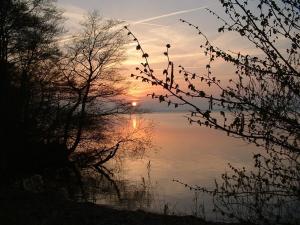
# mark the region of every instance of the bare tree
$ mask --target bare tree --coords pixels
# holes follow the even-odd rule
[[[84,126],[88,124],[92,125],[90,120],[96,117],[112,115],[119,113],[124,113],[128,109],[129,105],[122,97],[126,90],[126,85],[124,77],[120,74],[117,68],[125,56],[124,45],[126,44],[126,40],[120,28],[120,22],[112,20],[103,20],[96,11],[89,14],[86,20],[82,25],[82,33],[74,38],[74,42],[67,47],[66,57],[63,61],[61,69],[64,75],[62,81],[65,85],[62,87],[69,90],[66,95],[69,99],[66,104],[69,109],[66,120],[63,137],[64,141],[69,147],[69,152],[74,152],[79,143],[82,139]]]

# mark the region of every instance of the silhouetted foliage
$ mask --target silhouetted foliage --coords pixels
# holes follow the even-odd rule
[[[60,70],[63,74],[62,78],[59,82],[62,90],[61,94],[62,98],[67,100],[62,105],[70,109],[67,114],[65,119],[66,123],[63,130],[63,141],[68,147],[70,152],[74,152],[82,138],[89,142],[88,132],[84,133],[83,129],[86,124],[90,129],[97,129],[94,125],[98,126],[98,123],[92,121],[94,118],[99,121],[100,116],[110,116],[126,112],[130,108],[128,102],[119,97],[124,95],[126,90],[124,83],[125,78],[119,74],[117,67],[124,58],[124,45],[126,41],[120,30],[116,27],[121,23],[113,20],[105,20],[100,17],[97,12],[90,13],[86,20],[82,25],[82,33],[74,37],[74,41],[66,47],[66,53],[60,65]]]
[[[299,157],[296,153],[271,151],[266,154],[254,154],[254,164],[253,169],[237,168],[229,164],[230,171],[222,174],[220,183],[216,181],[214,190],[198,186],[193,186],[186,184],[181,181],[176,180],[174,181],[184,185],[194,191],[208,193],[213,197],[214,207],[214,211],[234,221],[246,222],[252,224],[299,224],[300,219],[299,214],[300,205],[299,190],[300,170]]]
[[[60,52],[54,40],[63,30],[60,24],[62,20],[61,13],[56,8],[52,1],[22,1],[6,0],[1,3],[0,18],[0,66],[1,76],[0,80],[1,112],[1,137],[3,146],[1,149],[1,169],[13,168],[15,167],[20,168],[34,159],[37,164],[38,160],[34,158],[35,153],[41,154],[40,148],[43,146],[43,140],[47,118],[50,115],[48,110],[52,96],[49,90],[51,86],[51,82],[57,74],[54,66],[58,61],[60,57]],[[44,152],[49,151],[44,148]],[[54,142],[51,148],[55,146]]]
[[[248,39],[263,55],[254,56],[228,52],[214,46],[201,31],[199,27],[182,20],[182,21],[195,29],[205,42],[201,46],[210,61],[205,66],[207,73],[203,75],[191,73],[180,65],[178,73],[183,76],[186,82],[186,88],[176,83],[175,64],[170,60],[168,50],[171,45],[167,45],[166,54],[168,61],[168,66],[163,72],[165,79],[160,79],[155,75],[148,62],[149,55],[145,53],[136,37],[129,30],[129,33],[137,43],[137,50],[141,52],[145,61],[142,68],[136,68],[140,75],[131,75],[145,82],[163,87],[168,93],[164,95],[153,94],[152,98],[158,98],[160,102],[165,102],[176,107],[183,105],[189,105],[193,111],[190,118],[190,122],[211,127],[225,131],[230,135],[243,138],[250,142],[270,148],[277,146],[299,153],[299,94],[299,59],[299,44],[300,40],[299,33],[299,3],[295,1],[283,1],[279,3],[272,1],[257,1],[258,10],[248,10],[246,1],[221,1],[230,19],[229,23],[218,17],[224,24],[218,32],[238,32],[242,38]],[[219,79],[213,73],[212,68],[215,58],[221,58],[226,62],[233,65],[236,69],[236,79],[231,79],[229,86],[223,85]],[[214,86],[220,90],[221,95],[209,95],[201,88],[204,84],[210,87]],[[207,99],[209,103],[209,109],[203,109],[192,101],[193,98]],[[211,115],[212,108],[223,109],[219,112],[224,119],[218,120]],[[282,42],[286,48],[281,47]],[[230,114],[230,118],[226,117]]]
[[[3,147],[0,154],[0,168],[1,176],[13,171],[42,170],[46,168],[64,166],[70,162],[70,155],[80,148],[82,150],[97,150],[96,156],[103,154],[114,155],[123,139],[113,143],[108,143],[105,136],[106,131],[113,128],[110,123],[113,116],[127,112],[130,108],[128,103],[122,98],[126,90],[125,79],[118,72],[118,66],[124,58],[124,46],[126,39],[118,27],[119,21],[102,19],[96,12],[89,14],[82,26],[82,32],[75,36],[67,46],[59,45],[59,36],[64,33],[62,14],[51,0],[24,1],[4,0],[0,10],[0,46],[1,94],[1,138]]]
[[[290,0],[274,1],[259,0],[255,1],[244,1],[238,0],[230,1],[220,0],[228,19],[223,19],[211,10],[206,9],[223,23],[217,32],[235,32],[260,51],[258,55],[245,54],[238,52],[225,51],[213,45],[200,28],[184,20],[180,20],[193,28],[205,42],[200,46],[208,59],[208,63],[204,66],[207,74],[198,74],[190,72],[181,65],[177,73],[175,66],[169,55],[169,43],[166,47],[167,66],[162,75],[156,74],[149,64],[149,55],[145,52],[137,38],[127,29],[137,44],[136,49],[141,52],[145,62],[135,70],[140,74],[131,74],[132,77],[156,86],[161,86],[167,94],[152,94],[152,98],[156,98],[161,102],[165,102],[170,106],[178,107],[185,105],[191,107],[191,115],[188,122],[221,130],[234,137],[242,138],[247,141],[263,147],[266,151],[261,154],[254,155],[255,165],[253,171],[246,172],[245,168],[240,169],[230,166],[233,174],[225,173],[222,177],[223,183],[217,184],[215,191],[199,187],[195,189],[209,192],[215,196],[216,206],[221,213],[233,218],[255,224],[299,224],[299,215],[300,177],[299,173],[300,109],[300,59],[299,48],[300,44],[299,25],[300,20],[299,1]],[[235,77],[229,80],[229,84],[224,84],[213,71],[213,61],[221,59],[235,68]],[[204,108],[194,99],[203,99],[208,102],[209,108]],[[208,94],[204,90],[211,88],[218,89],[212,94]],[[221,115],[217,117],[211,112],[216,109]],[[181,77],[185,80],[185,85],[178,82]]]

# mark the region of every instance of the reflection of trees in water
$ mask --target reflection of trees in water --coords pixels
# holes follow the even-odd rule
[[[86,200],[94,203],[103,204],[109,204],[118,207],[129,209],[134,209],[149,208],[152,202],[153,196],[152,189],[152,185],[150,175],[146,178],[142,178],[140,182],[132,182],[125,179],[119,178],[112,173],[105,167],[102,167],[95,170],[87,170],[83,172],[83,182],[85,185],[85,196],[81,196],[86,199],[81,198],[81,200]]]
[[[138,159],[142,159],[146,150],[153,148],[152,139],[153,123],[135,115],[125,116],[120,120],[110,125],[111,129],[106,132],[103,141],[99,143],[88,141],[81,153],[75,155],[75,161],[81,169],[81,179],[83,186],[83,191],[78,200],[99,203],[110,204],[130,209],[144,208],[150,205],[152,200],[152,185],[150,175],[150,163],[147,167],[148,171],[148,178],[142,178],[140,183],[134,183],[118,176],[122,176],[123,167],[122,163],[125,158]],[[133,126],[133,119],[135,122],[135,126]]]
[[[142,117],[138,119],[135,117],[124,116],[118,118],[118,121],[111,121],[108,125],[110,129],[106,128],[104,133],[102,127],[97,128],[90,130],[86,137],[82,142],[80,146],[80,151],[73,155],[73,159],[80,167],[101,166],[112,159],[118,159],[120,163],[124,157],[141,158],[147,149],[151,149],[153,146],[152,142],[153,124],[151,121],[143,119]],[[136,121],[134,127],[132,124],[133,119]],[[94,137],[98,135],[98,139]]]
[[[148,169],[149,172],[147,177],[143,177],[140,182],[134,182],[127,180],[122,177],[122,171],[118,172],[119,177],[111,171],[114,171],[103,166],[86,168],[87,169],[78,169],[75,167],[69,166],[71,167],[64,168],[40,175],[35,175],[25,178],[23,178],[15,182],[15,187],[22,188],[28,191],[38,193],[52,193],[64,199],[68,199],[73,201],[86,202],[90,202],[100,204],[104,204],[127,209],[133,209],[131,210],[148,208],[151,206],[153,198],[153,186],[150,175],[150,166]]]
[[[53,193],[67,199],[78,201],[107,204],[128,209],[148,208],[153,198],[152,191],[152,184],[150,174],[150,163],[147,167],[148,171],[148,176],[141,179],[141,181],[134,183],[123,178],[123,160],[127,158],[136,159],[141,159],[147,149],[152,148],[152,139],[151,133],[153,125],[149,121],[139,118],[135,127],[132,127],[131,117],[125,115],[123,119],[114,124],[108,124],[112,129],[106,129],[105,133],[101,132],[103,124],[97,129],[88,131],[91,133],[85,135],[86,139],[81,144],[81,151],[73,155],[73,162],[70,162],[65,168],[44,170],[39,174],[29,175],[26,177],[22,177],[14,181],[14,186],[31,192],[44,193]],[[99,142],[96,141],[95,135],[99,135]]]

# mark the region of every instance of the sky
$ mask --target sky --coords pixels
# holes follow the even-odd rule
[[[248,45],[240,39],[237,35],[229,34],[221,34],[216,31],[221,24],[216,18],[208,13],[204,8],[208,8],[225,17],[222,7],[218,0],[121,0],[58,0],[58,6],[64,10],[64,15],[67,19],[66,26],[70,33],[75,33],[79,29],[79,25],[86,13],[93,10],[98,10],[104,18],[115,19],[123,21],[128,24],[130,29],[140,41],[144,50],[150,55],[150,63],[156,74],[161,74],[166,65],[166,58],[163,54],[166,44],[171,44],[170,55],[172,61],[177,65],[181,65],[193,72],[200,74],[205,71],[205,66],[208,61],[199,46],[203,44],[203,40],[197,35],[197,31],[179,21],[179,19],[184,19],[199,27],[213,43],[223,48],[238,52],[248,51],[247,53],[253,51],[253,47]],[[129,91],[128,98],[132,101],[136,101],[145,108],[155,108],[156,111],[163,111],[167,110],[167,106],[158,103],[146,95],[156,91],[150,86],[133,80]],[[140,53],[135,50],[135,44],[129,43],[127,50],[127,59],[123,62],[122,73],[130,74],[135,72],[135,69],[143,60]],[[228,80],[232,75],[232,69],[222,62],[216,62],[214,66],[215,72],[220,80]]]

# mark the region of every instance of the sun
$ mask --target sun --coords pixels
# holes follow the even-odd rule
[[[133,107],[137,106],[137,101],[136,103],[135,101],[131,103]]]

